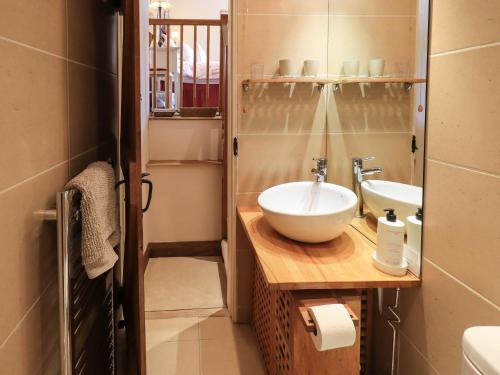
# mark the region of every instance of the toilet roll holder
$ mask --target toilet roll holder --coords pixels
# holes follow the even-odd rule
[[[306,301],[302,301],[298,308],[299,313],[306,332],[314,333],[314,335],[317,335],[317,331],[315,323],[309,313],[308,308],[315,306],[321,305],[332,304],[342,304],[345,308],[349,314],[353,322],[354,326],[359,326],[359,318],[346,303],[340,296],[339,298],[335,298],[315,299],[309,303]]]

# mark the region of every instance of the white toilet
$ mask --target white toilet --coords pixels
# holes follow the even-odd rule
[[[479,327],[473,327],[469,328],[464,332],[462,344],[463,351],[462,356],[462,370],[461,375],[500,375],[500,326],[481,326]]]

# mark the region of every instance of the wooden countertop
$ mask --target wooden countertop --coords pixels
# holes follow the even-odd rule
[[[338,238],[328,242],[319,244],[307,244],[294,241],[286,238],[274,231],[265,220],[259,207],[253,206],[238,206],[238,213],[248,238],[254,249],[257,260],[261,266],[267,282],[272,289],[291,290],[314,289],[345,289],[368,288],[402,288],[419,287],[420,279],[411,273],[401,277],[391,276],[377,270],[372,264],[371,253],[375,250],[375,245],[353,227],[349,226],[346,232]]]

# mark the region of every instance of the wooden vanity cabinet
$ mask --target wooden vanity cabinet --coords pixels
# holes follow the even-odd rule
[[[350,290],[335,291],[323,290],[289,291],[273,290],[268,287],[257,263],[255,274],[253,324],[260,350],[264,360],[268,375],[360,375],[362,332],[367,323],[363,321],[365,315],[363,311],[362,291]],[[360,320],[356,323],[356,343],[351,347],[343,348],[321,352],[317,351],[305,326],[298,306],[308,306],[321,305],[330,303],[345,303]]]

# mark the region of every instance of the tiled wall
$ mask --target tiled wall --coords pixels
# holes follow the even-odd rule
[[[362,90],[359,85],[344,85],[340,91],[334,92],[331,85],[321,92],[309,84],[298,84],[293,87],[282,85],[253,85],[245,94],[240,87],[238,103],[240,153],[238,159],[238,203],[243,204],[254,204],[258,193],[275,184],[298,180],[311,180],[310,168],[314,166],[313,157],[327,157],[329,161],[329,181],[351,187],[351,158],[358,156],[374,156],[378,159],[372,164],[385,168],[381,178],[411,183],[410,169],[411,161],[410,154],[411,136],[413,129],[413,94],[396,85],[378,85],[364,86]],[[309,2],[290,0],[272,1],[246,0],[238,2],[237,70],[239,81],[251,77],[254,64],[264,64],[264,76],[271,77],[277,73],[279,59],[290,58],[299,63],[311,58],[320,60],[320,75],[334,77],[341,74],[343,61],[355,58],[360,60],[360,74],[367,74],[368,59],[382,57],[386,60],[386,75],[413,75],[415,55],[416,0],[395,0],[371,1],[318,0]]]
[[[461,361],[461,336],[467,327],[478,325],[500,325],[500,234],[496,209],[500,204],[500,127],[498,123],[500,95],[500,72],[497,65],[500,60],[500,2],[492,0],[476,2],[464,0],[434,0],[432,14],[428,131],[425,199],[423,285],[420,289],[404,291],[402,297],[401,373],[408,375],[454,375],[459,373]],[[377,357],[387,359],[388,347],[382,348],[378,346]]]
[[[58,344],[59,340],[58,325],[57,252],[55,224],[42,222],[33,215],[34,211],[54,207],[55,193],[61,189],[69,178],[77,173],[87,164],[105,153],[116,130],[117,120],[116,17],[103,8],[101,1],[52,0],[23,2],[11,1],[0,1],[0,213],[0,236],[2,243],[0,250],[0,374],[53,374],[59,372]]]

